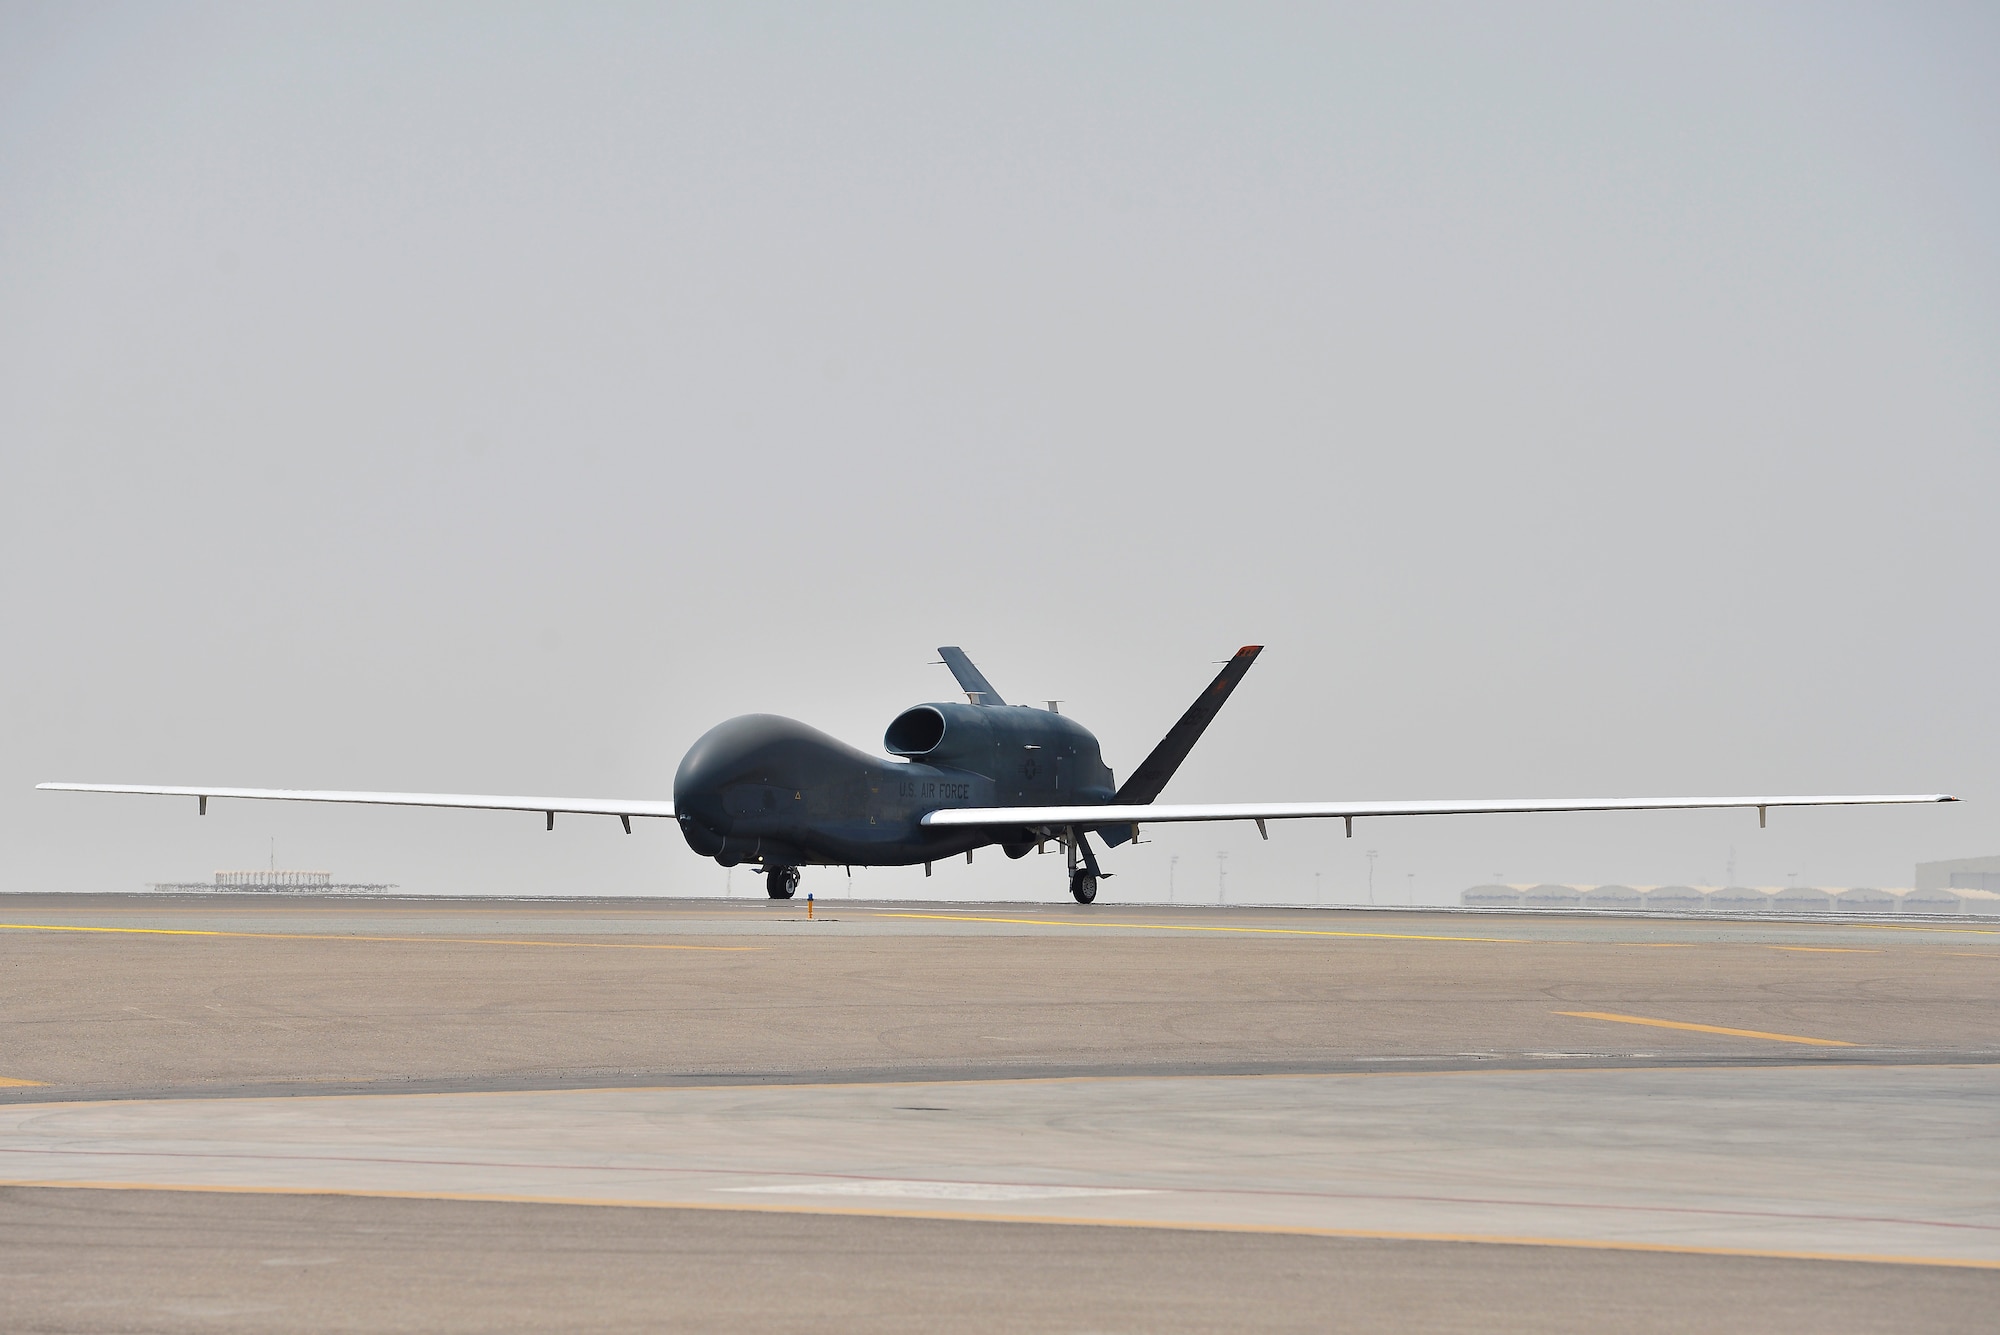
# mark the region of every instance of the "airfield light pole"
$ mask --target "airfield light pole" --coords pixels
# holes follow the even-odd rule
[[[1373,878],[1378,851],[1372,849],[1367,851],[1365,855],[1369,863],[1368,884],[1368,895],[1370,906],[1374,905],[1375,901],[1373,895]]]
[[[1322,903],[1321,889],[1321,872],[1315,870],[1314,877],[1314,903],[1316,907]]]
[[[1173,904],[1174,900],[1175,867],[1179,859],[1179,855],[1170,855],[1169,864],[1169,903]]]
[[[1406,900],[1409,906],[1414,906],[1414,872],[1408,872],[1406,875]]]
[[[1218,905],[1223,905],[1226,901],[1226,861],[1229,855],[1224,851],[1219,851],[1216,856],[1218,863]]]

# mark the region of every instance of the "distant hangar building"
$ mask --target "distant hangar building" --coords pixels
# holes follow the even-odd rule
[[[1787,886],[1772,897],[1768,908],[1779,912],[1826,911],[1833,907],[1833,898],[1826,890],[1805,886]]]
[[[1877,916],[1888,914],[2000,914],[2000,890],[1984,889],[1985,878],[1996,874],[1978,869],[1999,859],[1973,859],[1944,865],[1957,870],[1926,876],[1932,884],[1912,890],[1860,887],[1833,890],[1800,885],[1781,888],[1734,886],[1710,890],[1681,884],[1638,889],[1622,885],[1576,886],[1541,884],[1531,886],[1487,884],[1462,891],[1461,905],[1472,908],[1522,907],[1555,910],[1641,910],[1678,914],[1705,913],[1847,914]],[[1954,887],[1937,883],[1955,879]]]
[[[2000,855],[1915,864],[1915,887],[1918,892],[1942,890],[1950,891],[1971,890],[2000,894]]]
[[[183,893],[351,894],[380,893],[399,888],[395,884],[377,883],[334,883],[331,872],[276,869],[245,871],[216,871],[212,882],[151,883],[149,888],[156,892]]]
[[[1706,896],[1697,888],[1685,885],[1658,886],[1646,892],[1644,899],[1645,907],[1656,911],[1681,913],[1702,911],[1706,906]]]

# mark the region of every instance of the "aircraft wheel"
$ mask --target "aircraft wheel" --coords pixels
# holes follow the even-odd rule
[[[1096,897],[1098,885],[1098,877],[1091,874],[1087,869],[1080,868],[1072,873],[1070,884],[1071,893],[1077,902],[1084,904],[1091,904]]]
[[[799,870],[795,867],[776,867],[766,870],[767,894],[771,899],[789,900],[794,896],[800,880]]]

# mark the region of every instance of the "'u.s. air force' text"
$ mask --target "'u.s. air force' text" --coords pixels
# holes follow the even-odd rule
[[[899,784],[899,796],[911,799],[949,801],[954,800],[965,801],[970,799],[970,784],[965,782],[925,780],[901,780]]]

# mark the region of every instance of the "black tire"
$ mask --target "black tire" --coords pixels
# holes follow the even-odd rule
[[[767,893],[772,900],[788,900],[793,897],[798,887],[800,877],[798,869],[794,867],[769,868],[766,873]]]
[[[1098,877],[1092,874],[1086,869],[1079,868],[1071,874],[1070,890],[1075,900],[1081,904],[1091,904],[1096,897],[1098,886]]]

